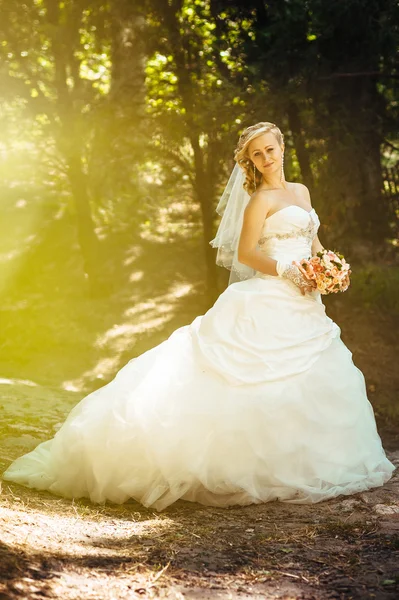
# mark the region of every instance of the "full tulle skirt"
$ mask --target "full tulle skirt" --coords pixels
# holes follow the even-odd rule
[[[389,480],[395,467],[386,457],[376,426],[373,409],[367,397],[364,375],[353,363],[352,354],[341,339],[339,326],[328,317],[318,291],[303,295],[291,282],[274,277],[256,277],[229,286],[207,313],[175,331],[167,340],[127,363],[111,382],[87,396],[75,406],[54,438],[40,444],[31,452],[15,460],[4,474],[4,479],[69,498],[87,497],[96,503],[111,502],[122,503],[131,498],[160,511],[179,499],[215,506],[243,505],[277,500],[294,503],[314,503],[380,486]]]

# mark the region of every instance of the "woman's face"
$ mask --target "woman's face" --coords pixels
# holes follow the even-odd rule
[[[280,146],[274,134],[270,132],[265,132],[265,133],[251,141],[248,147],[248,155],[250,159],[255,165],[258,170],[263,174],[266,180],[272,173],[281,173],[282,156],[284,148]]]

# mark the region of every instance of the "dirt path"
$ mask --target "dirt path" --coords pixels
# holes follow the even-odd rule
[[[251,598],[321,600],[334,598],[387,600],[399,598],[399,477],[396,471],[394,477],[383,488],[310,506],[291,505],[277,502],[242,508],[216,509],[181,501],[161,513],[148,510],[133,502],[122,505],[95,506],[86,501],[71,502],[51,495],[3,483],[0,499],[0,600],[19,598],[37,599],[44,598],[112,600],[133,598],[220,599]],[[15,457],[52,435],[77,399],[74,394],[36,387],[29,382],[3,383],[0,407],[2,412],[0,466],[1,470]],[[399,466],[399,452],[390,451],[387,456]]]
[[[134,503],[117,506],[96,507],[84,502],[69,502],[43,493],[29,492],[15,486],[3,485],[0,508],[0,554],[1,598],[60,598],[64,599],[185,598],[267,598],[302,599],[359,598],[395,599],[399,593],[399,483],[396,477],[382,489],[309,507],[271,503],[243,508],[217,509],[181,502],[160,514],[146,510]],[[399,453],[392,457],[399,463]]]

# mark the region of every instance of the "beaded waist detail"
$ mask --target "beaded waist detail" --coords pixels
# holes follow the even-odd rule
[[[304,227],[293,230],[286,232],[276,232],[264,233],[258,242],[259,248],[263,250],[263,248],[268,241],[272,239],[279,240],[284,240],[304,238],[308,244],[311,244],[317,232],[318,226],[317,224],[311,217],[308,224]]]

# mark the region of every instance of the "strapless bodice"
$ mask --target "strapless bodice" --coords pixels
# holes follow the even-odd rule
[[[320,225],[320,221],[316,212],[313,208],[309,211],[297,205],[289,205],[274,213],[270,217],[266,218],[263,225],[258,243],[258,249],[274,259],[289,263],[295,260],[299,260],[303,258],[310,258],[312,254],[311,247]],[[271,278],[275,279],[275,276],[265,274],[257,270],[254,276],[267,279]]]
[[[313,208],[309,211],[297,205],[289,205],[272,214],[271,216],[265,219],[258,245],[260,251],[277,260],[297,260],[311,255],[311,246],[320,225],[320,221],[316,212]]]

